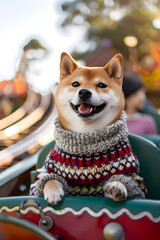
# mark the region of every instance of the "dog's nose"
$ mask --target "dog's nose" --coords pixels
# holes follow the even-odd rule
[[[86,89],[82,89],[79,91],[79,95],[80,99],[85,100],[90,98],[92,94],[89,90]]]

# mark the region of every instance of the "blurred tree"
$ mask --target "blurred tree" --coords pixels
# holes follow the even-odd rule
[[[132,1],[126,0],[118,0],[120,1],[112,0],[94,0],[96,1],[88,0],[61,0],[60,6],[64,15],[64,19],[61,26],[64,28],[71,25],[76,25],[82,27],[84,27],[86,31],[85,40],[88,44],[88,49],[81,52],[74,50],[73,56],[77,59],[84,57],[89,54],[90,50],[93,51],[93,49],[89,46],[93,46],[95,47],[105,45],[106,40],[110,39],[110,44],[114,48],[118,49],[128,60],[129,57],[129,48],[125,45],[124,41],[124,37],[130,35],[134,35],[138,40],[136,56],[139,60],[145,55],[149,53],[149,50],[153,43],[154,42],[160,40],[160,30],[153,27],[152,22],[159,14],[160,0],[136,0]]]
[[[33,49],[42,49],[46,51],[46,48],[43,46],[41,44],[37,39],[31,39],[23,48],[24,52],[25,51]]]
[[[48,53],[47,49],[43,46],[41,44],[37,39],[31,39],[23,48],[23,52],[19,65],[18,70],[16,74],[17,76],[21,75],[21,76],[24,81],[27,80],[27,73],[29,70],[30,63],[35,60],[39,59],[43,59],[44,56]]]

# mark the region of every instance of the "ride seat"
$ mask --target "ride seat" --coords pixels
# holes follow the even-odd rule
[[[129,134],[129,139],[132,149],[134,153],[137,157],[139,161],[140,167],[140,174],[144,179],[144,181],[147,187],[148,192],[147,197],[149,199],[160,199],[160,150],[155,144],[148,140],[144,138],[137,135]],[[49,153],[52,148],[54,148],[55,142],[56,141],[52,141],[43,148],[40,153],[38,159],[36,167],[36,169],[38,169],[42,167],[45,161],[46,157]],[[31,174],[31,181],[33,184],[37,171],[32,171]]]

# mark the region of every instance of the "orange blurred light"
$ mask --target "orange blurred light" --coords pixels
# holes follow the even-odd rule
[[[13,85],[13,89],[14,93],[18,95],[22,95],[26,93],[26,87],[24,83],[20,74],[17,74],[15,78],[14,77]]]
[[[13,155],[11,154],[9,154],[11,153],[6,150],[2,150],[4,151],[1,151],[0,158],[0,168],[1,168],[5,166],[10,164],[11,163],[13,159]]]

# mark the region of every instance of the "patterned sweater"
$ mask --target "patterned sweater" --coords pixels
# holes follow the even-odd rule
[[[49,179],[55,179],[61,182],[64,187],[66,194],[79,195],[104,195],[103,186],[106,181],[114,181],[116,180],[121,182],[126,186],[128,193],[128,197],[145,198],[146,189],[143,183],[143,179],[139,175],[138,161],[131,149],[128,139],[128,131],[126,125],[126,116],[123,111],[121,118],[115,123],[98,132],[84,133],[74,133],[63,129],[58,119],[55,122],[55,138],[56,142],[55,146],[51,151],[46,159],[44,166],[39,172],[35,179],[35,183],[31,185],[30,195],[43,195],[43,189],[45,182]]]

